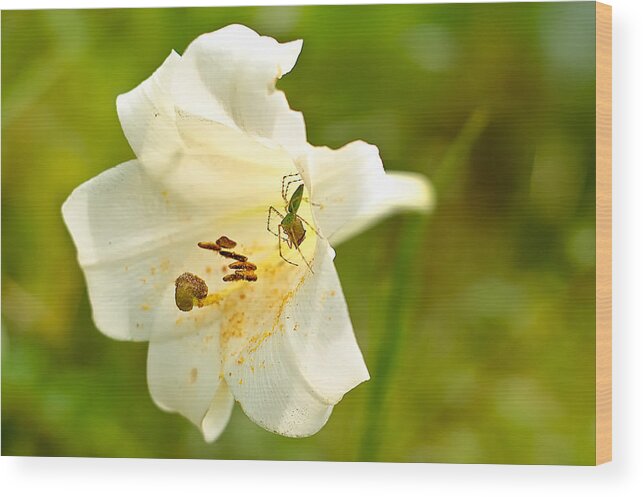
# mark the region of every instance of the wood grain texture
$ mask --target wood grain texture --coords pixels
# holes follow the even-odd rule
[[[611,140],[612,128],[611,105],[612,83],[612,29],[611,6],[596,2],[596,464],[601,464],[612,460],[612,318],[611,297],[612,293],[611,246],[611,163],[612,149]]]

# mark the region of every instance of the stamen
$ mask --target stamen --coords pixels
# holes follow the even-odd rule
[[[224,257],[234,259],[241,262],[245,262],[249,259],[247,257],[241,254],[234,252],[223,249],[219,251],[220,255]]]
[[[244,262],[238,261],[240,262],[235,262],[231,263],[228,267],[231,269],[242,270],[248,270],[253,271],[257,269],[257,266],[251,262],[248,261]]]
[[[237,243],[226,236],[224,235],[217,239],[216,244],[222,248],[231,249],[235,247],[236,247]]]
[[[252,271],[246,271],[238,270],[234,273],[230,274],[223,277],[223,281],[228,282],[235,281],[239,281],[243,280],[251,282],[257,281],[257,275]]]
[[[216,251],[222,256],[237,261],[230,264],[229,268],[235,270],[235,273],[223,276],[223,281],[227,282],[236,281],[257,281],[257,276],[254,271],[258,268],[255,264],[248,261],[248,257],[242,254],[229,250],[237,246],[237,242],[223,235],[218,238],[216,242],[198,242],[198,246],[204,249]],[[204,296],[195,298],[188,290],[179,292],[179,279],[177,279],[177,295],[176,299],[179,309],[187,311],[191,310],[194,305],[204,306],[214,302],[205,303],[205,295],[207,295],[207,288]],[[190,276],[194,278],[199,278],[192,275]],[[187,276],[191,273],[185,273]]]
[[[222,298],[221,291],[212,295],[208,295],[209,290],[205,281],[193,273],[185,272],[175,280],[175,303],[182,312],[190,312],[195,306],[202,307],[219,303]],[[258,279],[255,273],[257,266],[248,260],[247,256],[228,250],[236,247],[237,243],[223,234],[216,242],[206,241],[196,244],[201,248],[218,252],[221,256],[236,260],[227,267],[236,271],[232,274],[224,275],[223,281],[228,282],[241,280],[252,282]]]
[[[257,275],[253,272],[255,271],[235,271],[235,274],[238,274],[242,276],[245,281],[254,282],[252,281],[257,281]]]
[[[217,243],[213,242],[198,242],[197,246],[203,249],[211,250],[219,252],[221,248]]]

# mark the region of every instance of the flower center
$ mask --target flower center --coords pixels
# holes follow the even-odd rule
[[[318,233],[312,222],[311,202],[304,195],[304,184],[298,174],[283,176],[281,194],[284,205],[280,210],[271,205],[266,212],[265,228],[259,228],[261,224],[259,211],[239,219],[239,231],[233,224],[228,228],[241,243],[240,249],[236,241],[225,235],[220,236],[216,241],[201,241],[197,244],[199,248],[210,251],[227,260],[220,276],[225,285],[217,285],[210,281],[216,287],[213,293],[209,293],[204,278],[213,273],[211,264],[206,266],[202,276],[191,273],[189,278],[182,275],[175,280],[175,302],[180,311],[189,312],[195,307],[204,307],[220,303],[234,291],[244,296],[286,294],[295,288],[306,274],[313,274],[313,259]],[[250,240],[240,239],[236,236],[246,237],[251,236]]]
[[[185,272],[175,280],[175,302],[180,311],[189,312],[195,307],[203,307],[221,302],[222,297],[221,293],[210,294],[207,285],[203,279],[192,273]],[[253,282],[258,280],[255,271],[258,267],[248,260],[247,256],[230,250],[236,247],[237,243],[223,234],[216,242],[198,242],[198,247],[217,252],[224,257],[235,261],[227,266],[235,272],[226,275],[222,278],[224,282],[239,281],[246,281]]]

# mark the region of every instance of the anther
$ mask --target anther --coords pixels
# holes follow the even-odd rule
[[[252,271],[235,271],[235,274],[237,274],[241,275],[244,280],[247,281],[252,282],[257,281],[257,275]]]
[[[248,261],[237,261],[239,262],[235,262],[231,263],[228,267],[231,269],[240,270],[248,270],[253,271],[257,269],[256,265]]]
[[[220,255],[224,257],[234,259],[241,262],[245,262],[249,259],[247,257],[241,254],[234,252],[223,249],[219,251]]]
[[[244,280],[247,281],[257,281],[257,276],[254,272],[258,267],[254,264],[248,261],[248,257],[242,254],[230,250],[237,246],[237,242],[222,234],[215,242],[198,242],[198,246],[204,249],[216,251],[222,256],[237,261],[230,264],[229,268],[235,270],[235,273],[223,277],[223,281],[227,282]],[[179,306],[179,280],[177,280],[177,305],[182,310],[188,311],[195,305],[201,306],[203,297],[190,300],[187,295]],[[206,296],[207,294],[207,286],[206,288]]]
[[[257,281],[257,275],[252,271],[248,271],[238,270],[234,273],[230,274],[223,277],[223,281],[226,282],[235,281],[239,281],[243,280],[251,282]]]
[[[217,239],[216,244],[222,248],[229,249],[236,247],[237,243],[233,240],[224,235]]]
[[[219,252],[221,248],[221,246],[220,245],[214,242],[198,242],[197,246],[203,249],[211,250]]]

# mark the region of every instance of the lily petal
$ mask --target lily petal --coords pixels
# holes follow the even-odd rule
[[[217,332],[219,327],[214,326],[207,330],[202,329],[193,334],[159,340],[151,340],[148,351],[147,374],[150,392],[157,405],[164,410],[180,412],[199,427],[219,384],[220,361]]]
[[[175,155],[172,162],[165,167],[152,167],[150,173],[166,184],[169,189],[184,196],[186,201],[206,208],[215,201],[225,207],[226,211],[241,210],[261,206],[264,212],[271,203],[280,202],[280,184],[282,176],[296,171],[296,167],[288,154],[282,149],[270,148],[234,129],[226,127],[220,123],[179,111],[176,118],[176,125],[182,141],[182,150]]]
[[[196,248],[196,242],[213,237],[211,219],[204,221],[186,205],[150,178],[139,161],[131,161],[108,170],[76,188],[65,202],[62,209],[64,219],[78,250],[78,259],[85,275],[96,326],[109,337],[124,340],[148,340],[153,333],[159,336],[165,334],[188,333],[198,328],[198,323],[187,320],[185,325],[177,327],[176,320],[182,315],[174,303],[172,293],[176,277],[187,270],[207,276],[208,268],[220,267],[213,254]],[[215,288],[220,283],[220,272],[217,277],[207,283]],[[223,229],[232,227],[222,221],[219,226]]]
[[[275,89],[275,82],[294,67],[302,47],[302,40],[282,44],[270,37],[259,35],[251,29],[241,25],[231,25],[217,31],[200,36],[188,46],[181,60],[181,71],[179,77],[174,78],[172,90],[176,105],[184,111],[241,131],[272,146],[298,147],[306,144],[305,126],[302,114],[291,110],[284,94]]]
[[[384,217],[401,210],[411,210],[426,211],[433,205],[433,195],[431,186],[425,177],[419,174],[404,172],[385,173],[378,148],[362,141],[355,141],[337,150],[324,147],[313,147],[307,155],[307,168],[308,182],[311,186],[314,216],[323,234],[335,245],[367,228]]]
[[[318,238],[313,265],[314,274],[307,271],[296,285],[284,293],[271,293],[274,311],[243,318],[247,321],[239,324],[247,330],[252,327],[255,333],[248,337],[235,338],[235,322],[226,315],[222,329],[225,380],[246,414],[259,425],[278,434],[294,437],[308,436],[317,432],[326,422],[335,404],[339,402],[345,393],[370,377],[355,338],[340,284],[333,262],[334,253],[325,240]]]
[[[215,438],[223,428],[229,417],[232,406],[227,388],[221,378],[221,359],[219,351],[219,322],[202,326],[196,332],[177,337],[152,339],[149,344],[147,368],[148,385],[152,398],[159,407],[167,411],[180,413],[204,431],[208,438]]]
[[[176,129],[175,118],[175,106],[171,93],[172,80],[174,76],[180,69],[181,58],[176,52],[172,51],[162,64],[151,76],[129,92],[119,95],[116,100],[118,116],[127,139],[139,160],[148,163],[158,163],[165,164],[171,161],[181,147],[181,142]]]
[[[211,403],[209,408],[204,417],[201,424],[201,430],[206,442],[213,442],[219,437],[227,425],[231,416],[234,405],[234,399],[227,386],[226,382],[221,382]]]

